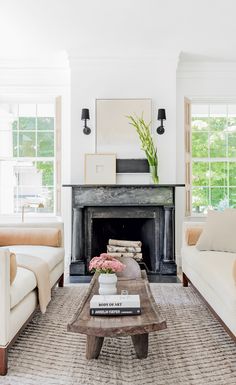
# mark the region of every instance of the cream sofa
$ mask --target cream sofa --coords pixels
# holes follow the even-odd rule
[[[183,285],[188,287],[188,282],[191,282],[192,284],[206,301],[215,315],[221,322],[227,331],[236,342],[236,287],[234,275],[234,268],[236,261],[236,253],[209,251],[200,251],[194,246],[188,246],[186,242],[186,232],[188,228],[197,227],[203,227],[205,223],[197,222],[185,222],[183,226],[183,236],[181,253],[182,259]]]
[[[48,263],[50,272],[50,286],[52,287],[57,283],[63,287],[64,259],[63,236],[63,225],[60,221],[55,223],[27,223],[10,225],[0,225],[0,227],[4,227],[19,226],[25,228],[29,227],[40,228],[50,228],[55,227],[61,230],[62,239],[60,247],[37,246],[23,245],[17,245],[6,247],[0,247],[0,375],[5,375],[7,372],[7,351],[9,347],[14,341],[18,334],[31,318],[38,305],[36,282],[35,276],[33,272],[22,267],[18,267],[16,277],[11,286],[10,283],[10,260],[9,256],[10,250],[15,253],[24,253],[44,259]]]

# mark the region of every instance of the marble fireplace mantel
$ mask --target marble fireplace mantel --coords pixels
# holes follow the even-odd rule
[[[144,185],[98,185],[73,184],[62,186],[72,188],[72,250],[70,270],[71,275],[84,274],[88,273],[88,264],[93,254],[92,242],[93,226],[93,222],[98,218],[124,218],[137,217],[135,210],[136,207],[140,214],[140,218],[153,218],[154,228],[154,232],[155,252],[152,273],[169,274],[176,274],[175,250],[175,188],[185,186],[182,184],[154,185],[150,184]],[[127,211],[127,215],[123,214]]]

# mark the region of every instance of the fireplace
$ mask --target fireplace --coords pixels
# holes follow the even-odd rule
[[[140,240],[142,244],[143,260],[149,272],[155,274],[176,274],[174,224],[175,194],[176,185],[108,185],[104,186],[82,185],[70,185],[72,189],[72,252],[70,270],[70,275],[83,275],[88,273],[88,266],[90,259],[94,256],[106,251],[106,246],[110,238],[125,240]]]
[[[139,207],[135,206],[121,207],[116,207],[97,207],[87,208],[85,214],[88,218],[88,224],[89,222],[87,248],[86,253],[89,260],[93,255],[98,255],[102,252],[106,252],[106,247],[110,238],[123,240],[142,241],[142,248],[143,260],[149,271],[158,272],[160,268],[160,256],[162,248],[163,248],[162,241],[161,223],[163,222],[163,211],[161,208],[151,207]]]

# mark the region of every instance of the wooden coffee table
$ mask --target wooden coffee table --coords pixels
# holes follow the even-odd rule
[[[72,320],[67,327],[68,331],[87,335],[86,359],[94,359],[98,358],[104,341],[104,337],[131,336],[135,351],[138,358],[146,358],[148,354],[148,333],[167,328],[166,321],[158,314],[157,306],[151,292],[149,283],[147,277],[146,272],[142,270],[142,276],[138,279],[130,280],[118,279],[118,294],[124,289],[128,290],[129,294],[140,294],[141,310],[142,314],[137,316],[90,316],[90,300],[94,294],[98,294],[98,275],[95,274],[85,295],[77,311]]]

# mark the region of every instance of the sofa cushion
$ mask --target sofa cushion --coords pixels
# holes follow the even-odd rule
[[[9,227],[0,228],[0,246],[23,245],[36,245],[56,247],[61,247],[61,233],[60,229],[56,228],[39,228]]]
[[[236,239],[235,235],[236,221],[236,210],[226,210],[222,212],[211,210],[209,210],[207,218],[206,223],[196,245],[197,248],[202,251],[205,250],[210,250],[227,252],[236,253]]]
[[[23,254],[27,254],[29,255],[38,257],[42,259],[46,262],[47,262],[49,267],[49,271],[52,271],[55,266],[62,261],[63,261],[64,255],[64,249],[62,248],[57,247],[57,248],[45,246],[38,246],[18,245],[14,245],[16,246],[11,246],[11,251],[15,252],[17,258],[17,253]]]
[[[185,272],[185,267],[186,265],[192,270],[200,276],[215,292],[228,307],[236,311],[236,290],[234,272],[234,265],[236,261],[236,253],[209,251],[200,251],[194,246],[187,246],[182,248],[182,258],[183,272]]]
[[[11,309],[15,306],[27,296],[30,292],[36,288],[36,283],[37,285],[36,279],[34,273],[29,270],[19,267],[18,266],[17,273],[15,279],[10,288],[10,307]]]

